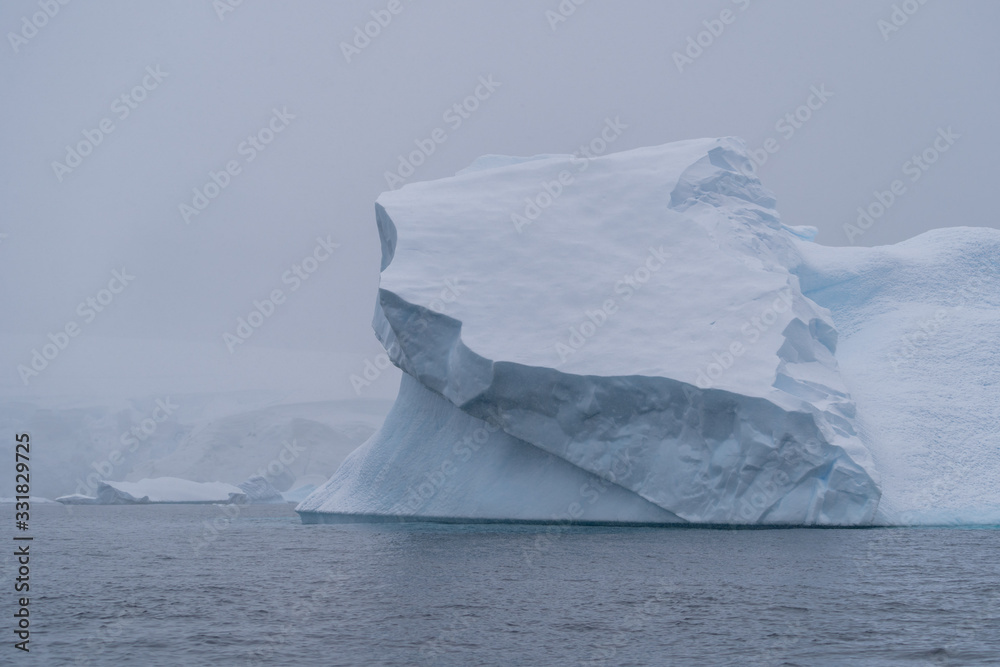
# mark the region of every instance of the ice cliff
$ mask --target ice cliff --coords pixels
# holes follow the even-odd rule
[[[412,520],[834,525],[863,525],[882,520],[880,472],[849,381],[838,358],[837,281],[846,268],[809,250],[815,229],[782,225],[772,196],[757,179],[738,139],[688,141],[592,158],[565,155],[522,158],[486,156],[452,178],[408,185],[378,198],[375,217],[382,244],[382,273],[373,323],[376,335],[404,376],[395,406],[380,431],[348,457],[332,479],[297,507],[305,521]]]

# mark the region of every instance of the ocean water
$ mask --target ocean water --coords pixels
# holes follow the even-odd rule
[[[13,650],[13,559],[0,557],[4,580],[2,664],[73,665],[946,665],[1000,664],[1000,529],[735,530],[424,525],[303,525],[289,505],[223,509],[219,506],[36,507],[32,510],[31,654]]]

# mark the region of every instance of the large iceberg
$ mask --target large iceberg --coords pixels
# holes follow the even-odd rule
[[[839,309],[859,296],[836,291],[845,274],[881,263],[854,249],[815,248],[813,228],[784,226],[737,139],[705,139],[590,158],[569,155],[516,158],[484,157],[452,178],[408,185],[378,198],[376,220],[382,244],[382,272],[373,325],[390,358],[404,373],[397,402],[379,432],[348,457],[336,474],[297,507],[304,521],[376,520],[520,521],[667,524],[867,525],[890,517],[881,507],[884,446],[868,425],[878,424],[886,402],[858,406],[853,380],[866,378],[856,366],[845,371],[838,348]],[[877,307],[854,313],[849,332],[865,328]],[[974,241],[991,243],[995,267],[999,233],[984,231]],[[978,387],[996,406],[997,386],[993,381]],[[994,303],[992,321],[984,310],[984,337],[997,322]],[[997,423],[978,415],[981,434]],[[850,364],[867,364],[863,353],[851,353]],[[996,277],[986,277],[989,294],[997,295]],[[995,364],[983,373],[998,380]]]

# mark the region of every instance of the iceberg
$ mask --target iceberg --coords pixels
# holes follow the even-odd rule
[[[862,297],[843,283],[845,273],[873,271],[863,290],[872,291],[884,266],[857,250],[816,246],[816,228],[782,224],[772,194],[758,181],[741,140],[725,138],[687,141],[586,159],[569,155],[480,159],[454,177],[411,185],[380,195],[375,206],[383,257],[373,327],[393,363],[403,371],[398,400],[379,431],[347,458],[332,478],[296,507],[304,521],[493,521],[663,524],[853,526],[898,520],[897,501],[883,502],[883,477],[894,463],[875,429],[888,402],[867,400],[864,352],[855,352],[855,335],[881,324],[872,306],[843,311]],[[980,386],[983,404],[999,404],[994,383]],[[919,303],[920,282],[898,286]],[[841,350],[843,327],[852,346],[846,357]],[[989,420],[979,416],[978,434],[988,433]],[[944,418],[935,426],[944,438],[949,424]]]

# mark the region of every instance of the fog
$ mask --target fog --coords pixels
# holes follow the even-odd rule
[[[761,181],[774,192],[785,224],[818,226],[820,244],[869,246],[896,243],[937,226],[1000,226],[989,204],[997,143],[1000,4],[988,0],[956,2],[717,0],[698,2],[555,0],[300,2],[74,2],[11,0],[1,5],[3,106],[0,241],[0,393],[12,397],[117,398],[161,393],[264,390],[301,399],[394,396],[400,374],[384,365],[370,324],[378,281],[379,251],[373,204],[379,193],[401,183],[448,177],[483,154],[573,153],[584,148],[618,151],[698,137],[739,136],[753,149]],[[597,141],[609,120],[624,128],[612,143]],[[258,326],[237,330],[256,309]],[[873,217],[858,226],[859,206]],[[368,370],[370,385],[351,384]]]

